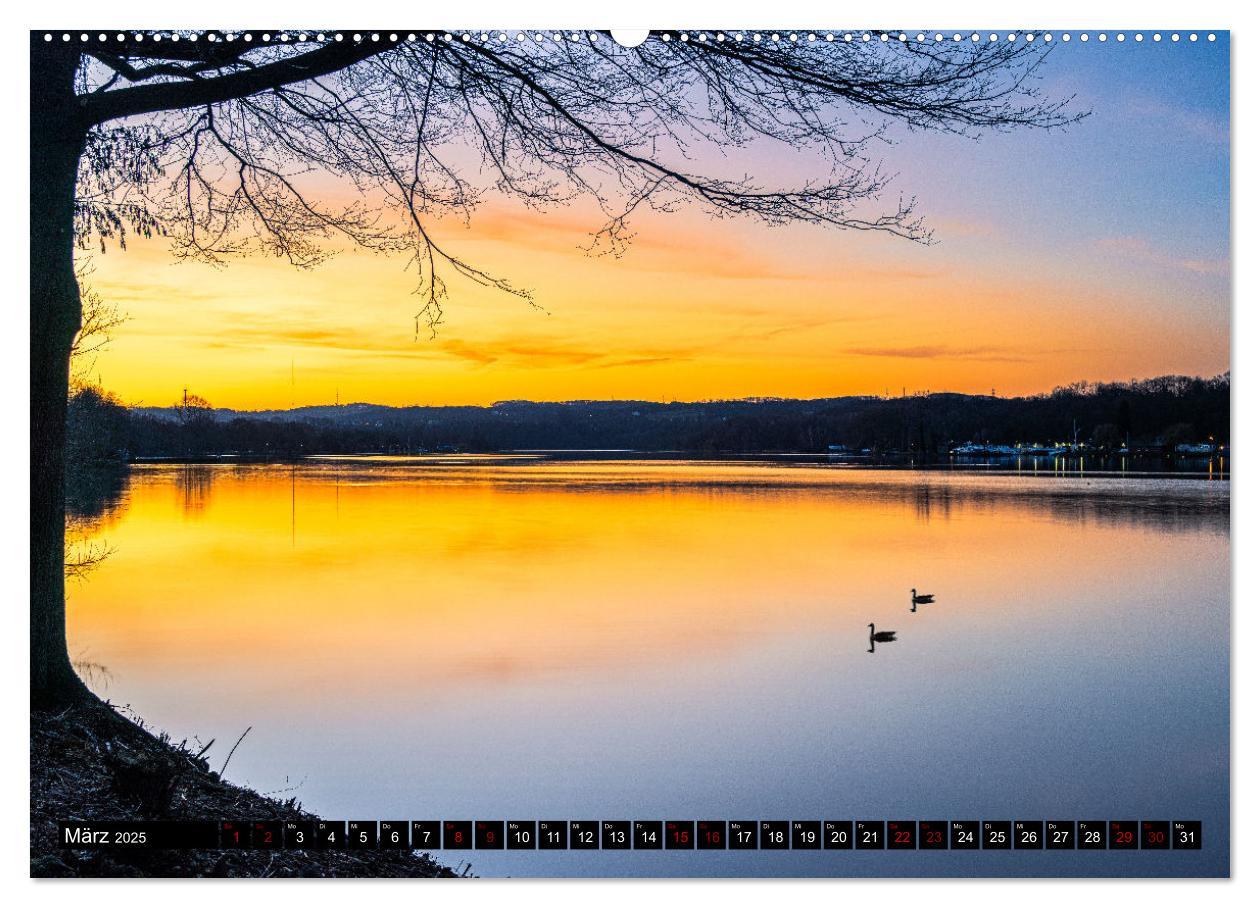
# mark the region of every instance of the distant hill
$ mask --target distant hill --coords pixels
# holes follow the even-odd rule
[[[1230,384],[1228,373],[1212,378],[1172,376],[1122,383],[1072,385],[1041,395],[1014,398],[948,393],[895,397],[852,396],[803,400],[768,398],[679,403],[631,400],[546,402],[504,401],[488,406],[430,406],[396,407],[365,403],[300,407],[289,410],[241,411],[211,407],[122,408],[98,393],[72,403],[71,441],[87,450],[120,450],[132,457],[220,454],[287,456],[314,453],[400,452],[430,450],[491,451],[530,449],[618,449],[707,453],[734,452],[826,452],[833,444],[876,452],[947,453],[953,446],[974,442],[1000,444],[1084,441],[1106,451],[1128,444],[1161,447],[1201,441],[1229,442]]]
[[[399,407],[367,403],[304,406],[290,409],[238,410],[227,408],[205,408],[203,414],[217,423],[243,419],[276,422],[293,422],[350,426],[378,425],[385,421],[397,424],[421,424],[439,420],[459,420],[506,416],[519,419],[556,418],[578,413],[609,415],[627,415],[633,418],[670,412],[684,414],[749,412],[770,407],[812,411],[818,408],[842,406],[849,402],[882,400],[876,397],[852,396],[809,400],[776,398],[756,398],[668,404],[634,400],[577,400],[558,402],[539,402],[524,400],[499,401],[487,406],[417,406]],[[186,411],[178,406],[128,408],[136,415],[172,423],[184,421]],[[933,395],[939,397],[964,395]]]

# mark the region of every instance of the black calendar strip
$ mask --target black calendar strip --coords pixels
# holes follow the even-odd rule
[[[607,820],[348,820],[272,821],[228,820],[224,821],[64,821],[59,824],[59,842],[63,847],[81,849],[116,848],[245,849],[559,850],[648,851],[685,850],[779,850],[810,851],[847,850],[1201,850],[1202,821],[1138,820]]]

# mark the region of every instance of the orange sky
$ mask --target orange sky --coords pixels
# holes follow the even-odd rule
[[[1214,373],[1228,367],[1228,338],[1209,287],[1220,275],[1203,275],[1205,306],[1173,308],[1153,320],[1144,288],[1034,270],[1036,263],[1014,266],[1021,279],[1011,279],[959,258],[950,248],[999,245],[985,225],[937,224],[939,244],[928,248],[889,237],[800,227],[769,230],[685,214],[647,218],[630,252],[621,259],[588,256],[580,249],[594,220],[563,211],[539,214],[502,208],[480,212],[468,229],[453,222],[444,226],[454,246],[470,259],[533,290],[541,309],[500,293],[455,282],[437,338],[414,330],[414,279],[401,261],[348,250],[313,271],[299,271],[277,259],[246,259],[222,268],[175,262],[157,240],[93,256],[92,286],[129,316],[92,370],[102,383],[132,404],[169,405],[185,386],[220,406],[253,409],[357,400],[393,404],[484,404],[503,399],[631,398],[661,400],[770,395],[804,397],[926,389],[1011,394],[1035,392],[1078,379],[1120,379],[1169,372]]]
[[[1070,46],[1058,52],[1045,89],[1056,96],[1074,97],[1091,115],[1068,130],[986,135],[977,141],[917,132],[888,147],[885,167],[898,175],[888,200],[913,192],[937,243],[928,247],[885,235],[801,226],[771,228],[745,219],[714,220],[693,209],[636,215],[634,240],[624,258],[592,257],[581,251],[601,222],[598,211],[582,202],[533,213],[492,192],[467,226],[454,217],[428,225],[440,242],[476,266],[533,291],[539,306],[451,278],[445,324],[435,339],[413,328],[415,278],[402,261],[350,249],[310,272],[270,258],[243,259],[222,269],[174,261],[161,240],[93,253],[92,287],[130,317],[91,366],[91,376],[132,404],[169,405],[185,387],[220,407],[251,408],[361,401],[395,404],[485,404],[504,399],[809,397],[928,390],[1025,394],[1080,380],[1122,380],[1171,373],[1216,375],[1230,364],[1228,49]],[[808,169],[809,162],[753,156],[748,165],[771,178],[784,169]]]

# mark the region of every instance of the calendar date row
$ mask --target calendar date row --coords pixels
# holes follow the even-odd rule
[[[58,831],[61,846],[71,848],[170,848],[487,850],[797,850],[1198,850],[1202,848],[1202,821],[1138,820],[463,820],[314,820],[278,821],[223,820],[211,821],[62,822]]]

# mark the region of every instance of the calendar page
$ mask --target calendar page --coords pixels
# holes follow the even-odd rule
[[[1230,875],[1231,386],[1230,33],[1227,29],[814,29],[331,28],[37,29],[30,33],[31,877],[1226,877]]]

